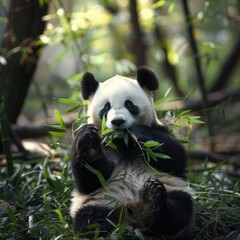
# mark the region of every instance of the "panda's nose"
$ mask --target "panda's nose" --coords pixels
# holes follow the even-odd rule
[[[119,127],[125,123],[125,120],[123,119],[115,119],[111,121],[111,122],[114,126]]]

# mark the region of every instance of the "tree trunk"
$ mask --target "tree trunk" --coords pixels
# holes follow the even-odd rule
[[[146,44],[144,40],[144,34],[142,30],[139,22],[138,9],[138,5],[137,0],[130,0],[129,3],[129,10],[131,17],[132,37],[133,46],[132,44],[133,52],[133,53],[135,57],[135,61],[137,66],[145,65],[146,61],[146,52],[147,48]]]
[[[7,62],[6,65],[0,65],[0,97],[4,98],[6,109],[6,114],[7,118],[10,123],[15,123],[20,113],[29,87],[37,64],[38,58],[39,47],[36,45],[39,35],[43,33],[45,26],[45,22],[43,22],[42,17],[47,14],[48,8],[48,4],[40,6],[38,1],[17,0],[19,1],[12,0],[10,4],[10,9],[6,28],[2,45],[2,50],[5,54]]]

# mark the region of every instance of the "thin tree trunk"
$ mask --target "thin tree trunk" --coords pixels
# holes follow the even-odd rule
[[[238,65],[240,57],[240,33],[239,35],[234,46],[231,51],[229,55],[226,59],[221,68],[218,75],[217,76],[211,89],[210,88],[210,92],[213,92],[222,90],[226,86],[229,81],[231,77],[231,76]]]
[[[145,65],[146,61],[146,49],[147,47],[145,42],[144,41],[144,35],[142,30],[140,26],[139,20],[138,9],[137,0],[129,0],[129,10],[131,15],[131,19],[132,33],[133,34],[132,38],[133,44],[132,43],[133,51],[133,52],[135,56],[136,65],[138,66]]]
[[[44,4],[43,6],[39,6],[39,2],[37,1],[17,0],[19,1],[12,0],[10,4],[10,8],[8,20],[2,44],[2,50],[6,55],[7,65],[0,65],[0,96],[4,98],[6,109],[6,114],[7,118],[10,123],[15,123],[20,113],[29,87],[36,67],[39,56],[38,53],[39,49],[36,45],[39,35],[43,33],[45,26],[45,22],[42,20],[43,16],[47,14],[48,8],[48,4]]]

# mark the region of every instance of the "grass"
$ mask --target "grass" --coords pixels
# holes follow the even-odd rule
[[[8,179],[6,166],[1,168],[0,181],[0,199],[10,203],[5,213],[2,213],[0,217],[0,239],[82,239],[83,237],[74,233],[69,214],[70,196],[73,186],[69,156],[67,154],[57,161],[50,159],[36,159],[28,162],[19,160],[15,164],[15,174]],[[205,163],[205,170],[198,172],[188,172],[188,178],[190,185],[194,192],[197,214],[196,222],[197,226],[190,239],[237,239],[240,235],[240,194],[239,183],[237,180],[226,175],[221,164],[209,167]],[[105,239],[144,239],[143,234],[138,230],[128,230],[117,226],[116,231]],[[98,235],[96,231],[96,239]],[[169,239],[164,237],[161,239]]]

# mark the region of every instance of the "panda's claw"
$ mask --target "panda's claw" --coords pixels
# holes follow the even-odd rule
[[[159,211],[162,205],[166,200],[167,195],[166,190],[164,186],[161,182],[156,179],[149,179],[145,182],[144,186],[144,190],[148,193],[149,197],[149,199],[152,199],[153,205],[153,209]]]

